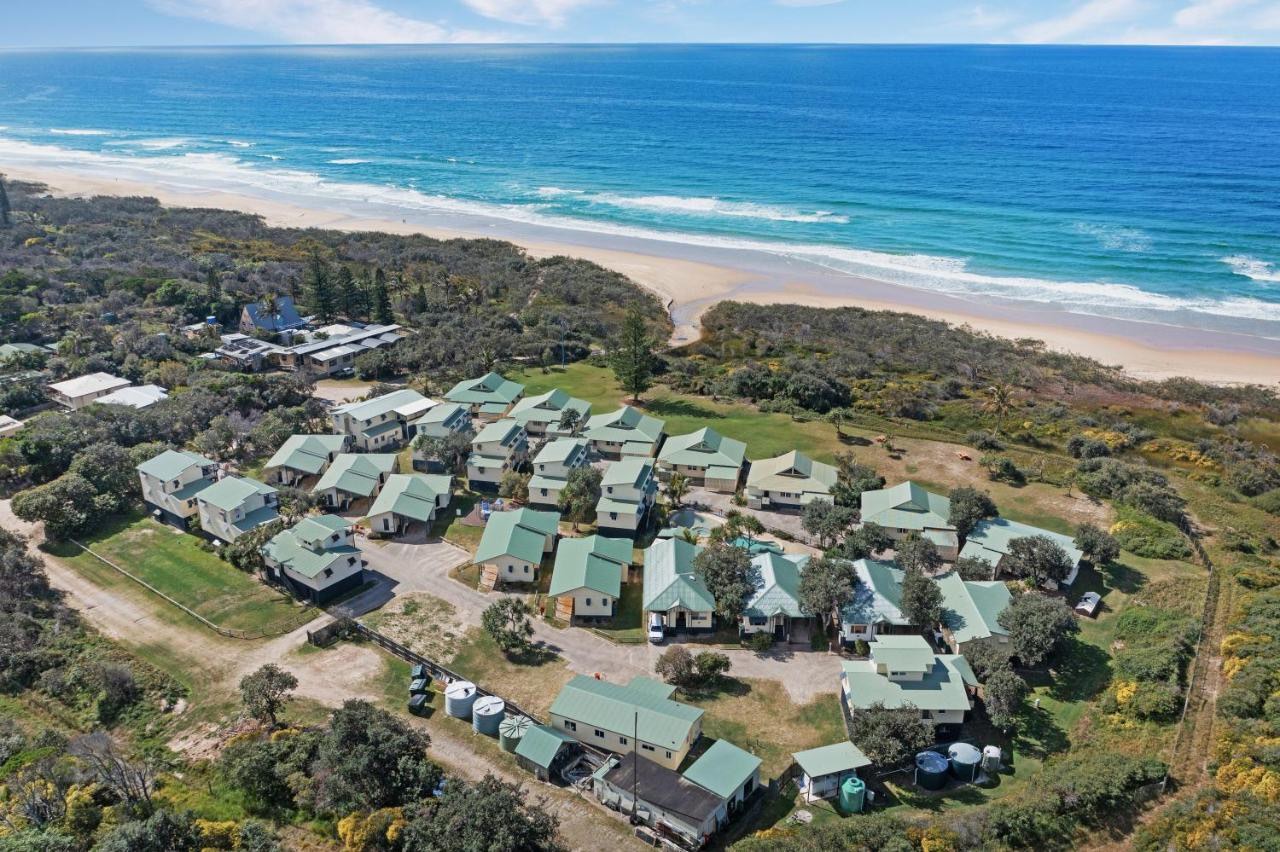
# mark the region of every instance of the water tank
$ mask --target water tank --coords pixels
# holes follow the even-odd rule
[[[445,690],[445,710],[448,715],[460,719],[466,719],[470,717],[472,712],[472,707],[476,699],[476,687],[473,683],[459,680],[449,684]]]
[[[959,742],[951,745],[948,750],[952,774],[961,781],[970,782],[975,781],[981,769],[982,759],[982,753],[975,747],[967,743]]]
[[[474,731],[493,737],[498,737],[500,727],[505,715],[505,703],[502,699],[495,696],[486,696],[476,700],[472,709],[473,727]]]
[[[531,721],[528,717],[520,715],[505,718],[499,727],[499,743],[502,750],[508,752],[514,752],[531,725]]]
[[[987,773],[992,774],[998,773],[1002,768],[1002,751],[1000,747],[992,745],[984,747],[982,757],[982,770]]]
[[[839,790],[839,808],[846,814],[860,813],[864,807],[866,792],[865,782],[856,776],[851,776],[842,783]]]
[[[217,325],[217,320],[216,316],[209,315],[205,317],[206,324],[212,326]]]
[[[915,779],[917,785],[926,790],[940,790],[946,783],[950,766],[948,760],[937,752],[927,751],[916,754],[915,761],[916,768]]]

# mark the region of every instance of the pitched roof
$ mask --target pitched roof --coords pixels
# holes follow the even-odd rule
[[[588,420],[583,433],[590,440],[595,441],[655,443],[660,439],[665,425],[664,421],[645,415],[630,406],[624,406],[616,411],[594,416]]]
[[[608,465],[603,473],[601,481],[602,486],[622,486],[641,487],[651,480],[653,475],[653,462],[646,458],[625,458]]]
[[[199,492],[197,499],[224,511],[232,511],[241,506],[254,494],[267,495],[277,493],[275,488],[247,477],[227,476]]]
[[[480,377],[459,382],[444,395],[445,400],[471,405],[498,403],[510,404],[521,396],[524,390],[524,385],[506,379],[494,371]]]
[[[330,454],[341,452],[346,444],[347,438],[342,435],[329,435],[295,434],[286,439],[264,466],[264,469],[283,467],[301,471],[307,474],[317,474],[328,464]]]
[[[638,791],[640,808],[648,804],[663,813],[676,815],[689,825],[700,826],[715,814],[724,804],[724,799],[685,778],[675,771],[667,768],[646,757],[634,754],[621,758],[613,757],[595,774],[615,789],[630,794],[634,790]]]
[[[850,661],[842,664],[846,698],[851,707],[864,710],[877,702],[892,710],[910,704],[919,710],[936,711],[968,711],[971,706],[964,673],[957,665],[957,660],[964,659],[951,655],[936,655],[929,670],[921,680],[892,680],[876,671],[875,664],[869,661]]]
[[[216,467],[217,463],[196,453],[184,450],[173,450],[169,449],[135,467],[137,471],[158,480],[167,481],[176,479],[184,472],[193,466],[204,467]]]
[[[1043,536],[1058,544],[1067,554],[1073,565],[1077,567],[1084,554],[1076,547],[1071,537],[1026,524],[1002,518],[981,520],[968,535],[965,547],[960,555],[981,558],[993,564],[997,563],[1001,557],[1009,552],[1009,545],[1015,539],[1028,537]]]
[[[747,486],[761,490],[822,494],[829,495],[838,478],[837,469],[833,466],[815,461],[803,453],[794,450],[775,458],[753,461],[747,476]]]
[[[357,421],[364,421],[395,412],[399,408],[428,400],[427,398],[417,391],[407,388],[403,388],[368,400],[351,402],[333,408],[332,413],[345,415]]]
[[[793,758],[800,767],[811,779],[824,776],[841,774],[855,771],[872,763],[852,742],[844,741],[792,754]]]
[[[305,323],[298,313],[292,297],[288,296],[279,296],[274,299],[274,312],[268,310],[268,306],[262,302],[254,302],[246,304],[243,309],[252,324],[257,328],[268,331],[290,330],[302,327]]]
[[[518,434],[523,431],[523,427],[514,420],[507,418],[486,424],[472,440],[473,444],[496,442],[504,445],[513,441]]]
[[[576,438],[560,438],[546,443],[539,451],[533,459],[533,464],[556,464],[564,462],[576,454],[584,452],[588,445],[586,439]]]
[[[552,714],[625,736],[635,736],[642,741],[676,750],[689,740],[692,727],[703,717],[703,710],[671,700],[669,696],[674,688],[639,675],[625,686],[580,675],[575,677],[564,686],[549,709]]]
[[[429,409],[419,418],[412,423],[420,427],[435,424],[451,424],[456,418],[469,414],[468,410],[460,404],[451,402],[438,403]]]
[[[863,559],[853,562],[856,580],[853,600],[842,610],[842,621],[846,624],[869,624],[884,623],[904,627],[910,623],[901,610],[901,585],[904,572],[891,562]]]
[[[550,726],[535,724],[527,730],[516,747],[515,754],[544,769],[549,769],[562,748],[567,744],[575,743],[574,738]]]
[[[452,478],[447,475],[411,474],[390,474],[368,513],[370,517],[390,512],[412,520],[426,522],[433,519],[439,495],[449,493]]]
[[[311,578],[317,577],[337,560],[361,554],[359,549],[348,542],[343,544],[327,544],[328,539],[335,533],[344,531],[352,527],[350,522],[332,515],[306,517],[289,529],[284,530],[272,537],[261,549],[265,557],[304,577]]]
[[[56,392],[68,397],[77,398],[92,393],[115,390],[130,385],[130,381],[104,372],[95,372],[59,382],[50,384],[49,387]]]
[[[761,759],[725,740],[717,741],[683,773],[684,778],[725,799],[729,798],[758,770],[762,763]]]
[[[625,539],[616,539],[594,535],[589,537],[564,539],[560,541],[556,555],[553,574],[548,594],[554,597],[585,588],[615,598],[619,597],[623,572],[632,560],[632,543]]]
[[[770,616],[782,614],[794,618],[800,618],[809,615],[802,609],[799,598],[800,577],[803,568],[809,561],[809,555],[783,555],[764,551],[753,557],[752,564],[759,570],[760,580],[743,613],[748,616]]]
[[[368,454],[342,453],[337,456],[313,489],[313,493],[333,488],[358,496],[365,497],[372,495],[378,488],[380,475],[389,474],[395,470],[397,459],[396,454]]]
[[[487,522],[474,558],[477,563],[490,561],[504,555],[512,556],[536,565],[542,561],[547,537],[557,534],[560,516],[558,512],[524,509],[492,513]]]
[[[873,664],[886,666],[892,671],[926,671],[932,666],[935,654],[932,648],[924,638],[918,635],[881,635],[871,646],[870,653]]]
[[[1008,635],[1008,631],[998,624],[999,615],[1012,603],[1012,596],[1007,586],[1000,581],[964,581],[957,572],[951,571],[935,580],[943,596],[943,622],[951,631],[955,642],[962,643],[977,639]]]
[[[557,424],[565,409],[572,409],[579,413],[580,421],[589,414],[591,407],[590,403],[584,400],[572,397],[565,391],[557,388],[540,395],[525,398],[516,403],[508,415],[523,425],[531,422]]]
[[[935,529],[954,529],[949,522],[950,503],[948,498],[932,493],[913,482],[907,481],[888,488],[863,492],[861,496],[861,518],[864,523],[873,522],[887,528],[912,530]]]
[[[707,467],[740,468],[745,460],[746,445],[740,441],[722,436],[713,429],[704,427],[692,433],[668,437],[658,455],[659,460],[671,465]]]
[[[677,538],[657,540],[644,552],[643,596],[643,610],[664,612],[678,606],[693,612],[709,612],[715,609],[714,599],[693,569],[693,560],[704,548]]]
[[[95,399],[94,404],[112,404],[123,405],[138,409],[145,408],[167,398],[168,394],[161,386],[153,384],[124,387]]]

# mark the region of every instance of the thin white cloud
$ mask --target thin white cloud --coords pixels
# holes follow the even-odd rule
[[[236,28],[278,37],[288,42],[306,44],[393,44],[504,40],[495,34],[456,31],[434,22],[408,17],[386,9],[369,0],[149,0],[153,7],[167,14],[200,19]]]
[[[1261,10],[1251,23],[1256,29],[1280,30],[1280,2]]]
[[[1028,25],[1018,30],[1016,34],[1020,41],[1030,43],[1044,43],[1076,40],[1102,27],[1131,19],[1143,10],[1145,4],[1140,0],[1089,0],[1078,4],[1067,14]]]
[[[971,28],[981,30],[996,30],[1004,28],[1015,20],[1015,16],[1007,11],[979,4],[974,6],[958,18],[960,24]]]
[[[570,13],[582,7],[594,4],[599,0],[463,0],[466,6],[481,15],[497,20],[525,25],[546,25],[556,27],[562,26]]]
[[[809,7],[833,5],[845,2],[845,0],[774,0],[776,5],[791,7]]]
[[[1174,23],[1179,27],[1187,29],[1199,29],[1216,23],[1229,14],[1255,4],[1257,0],[1196,0],[1177,12],[1174,17]]]

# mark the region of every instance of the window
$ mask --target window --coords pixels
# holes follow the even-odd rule
[[[767,624],[768,620],[766,616],[749,616],[749,624],[756,626],[762,626]]]
[[[326,568],[323,573],[323,575],[327,578],[331,576],[332,576],[332,569]]]
[[[864,624],[850,624],[850,630],[854,632],[864,633],[868,630],[868,625]]]
[[[652,752],[655,750],[653,746],[645,743],[640,744],[641,749],[647,751]]]
[[[611,512],[610,515],[611,520],[617,520],[618,516],[618,512]]]
[[[567,720],[563,723],[566,729],[572,731],[576,731],[576,723],[572,721]]]
[[[622,745],[627,745],[629,740],[625,737],[621,737],[620,735],[619,739],[619,743]]]
[[[530,570],[530,568],[528,565],[524,565],[523,568],[523,573],[528,574]]]
[[[597,738],[603,739],[605,736],[604,732],[600,729],[594,729],[594,736]]]
[[[585,606],[591,606],[592,604],[592,598],[588,597],[586,598],[585,599]]]
[[[667,759],[671,759],[673,755],[672,756],[672,752],[668,750],[665,753]]]

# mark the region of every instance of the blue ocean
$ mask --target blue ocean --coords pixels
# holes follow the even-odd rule
[[[972,301],[1026,302],[1072,312],[1280,339],[1280,50],[1194,48],[705,46],[451,46],[0,52],[0,168],[42,164],[160,176],[177,183],[373,209],[381,215],[483,218],[608,235],[651,237],[717,251],[742,248]]]

